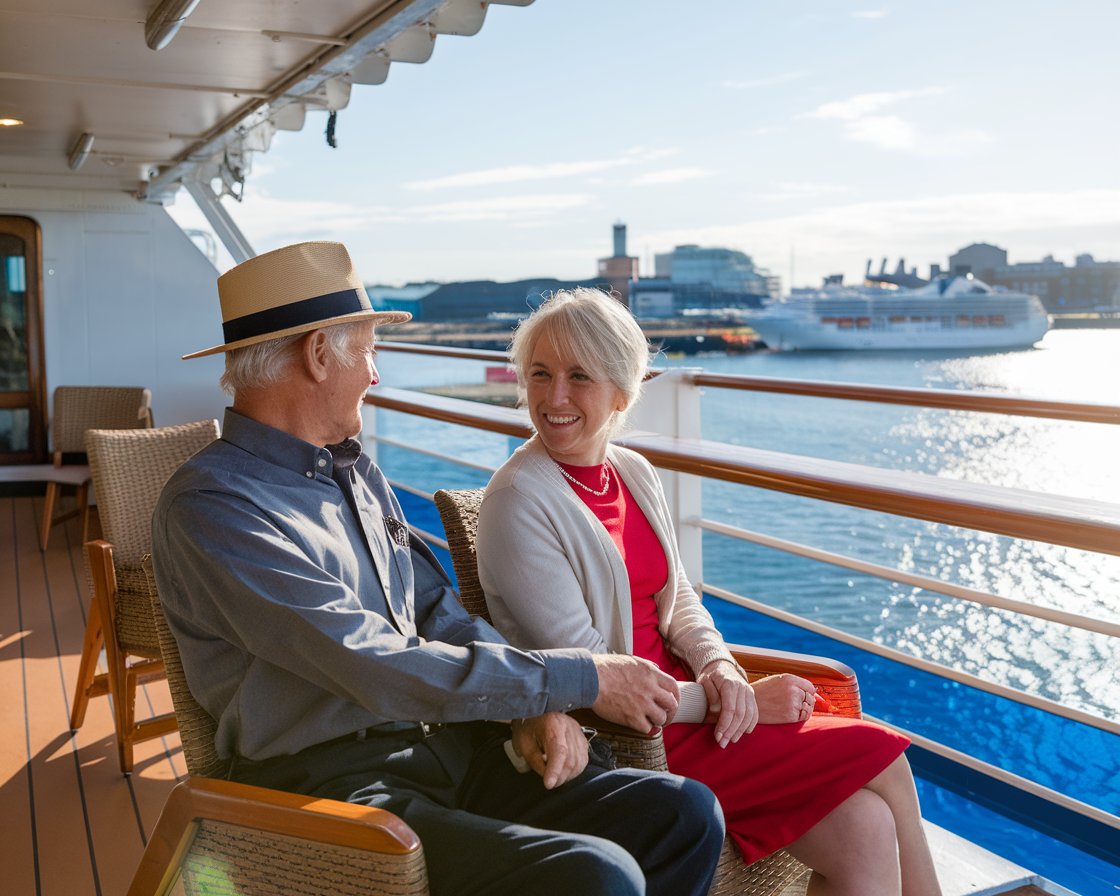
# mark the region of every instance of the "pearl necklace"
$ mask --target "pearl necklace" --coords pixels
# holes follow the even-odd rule
[[[603,497],[609,488],[610,484],[610,467],[604,463],[602,470],[602,489],[597,491],[588,486],[573,476],[558,463],[554,461],[561,474],[572,483],[596,497]]]

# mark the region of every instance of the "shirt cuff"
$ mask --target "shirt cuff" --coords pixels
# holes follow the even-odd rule
[[[599,687],[598,674],[590,651],[580,648],[540,650],[536,655],[544,662],[547,672],[547,698],[546,711],[568,712],[574,709],[590,707],[598,697]]]

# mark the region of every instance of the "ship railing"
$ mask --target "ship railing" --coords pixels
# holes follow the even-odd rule
[[[947,390],[918,389],[706,373],[697,367],[661,371],[647,383],[642,400],[631,414],[629,431],[614,441],[644,455],[660,472],[675,519],[683,561],[691,580],[710,596],[900,664],[1087,726],[1108,740],[1120,736],[1119,722],[886,646],[704,581],[702,535],[710,532],[973,603],[1114,638],[1120,637],[1120,623],[1037,605],[835,553],[705,518],[700,487],[705,479],[741,484],[853,507],[1097,553],[1120,555],[1120,505],[790,454],[704,440],[700,436],[700,395],[703,388],[730,389],[1119,425],[1120,407]],[[373,407],[524,440],[532,433],[526,412],[424,392],[381,386],[367,395],[366,402]],[[904,731],[923,749],[1030,795],[1107,831],[1098,837],[1113,838],[1120,827],[1118,816],[912,731]],[[468,460],[431,446],[422,448],[378,434],[375,414],[369,414],[364,436],[375,452],[378,444],[425,454],[471,471],[483,485],[495,466]],[[505,353],[383,343],[379,350],[505,364]],[[394,487],[430,502],[431,492],[392,479]],[[447,548],[438,535],[428,532],[432,543]]]

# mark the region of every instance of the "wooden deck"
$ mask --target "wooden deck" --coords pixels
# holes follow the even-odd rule
[[[53,530],[47,552],[38,549],[37,524],[42,507],[42,497],[0,497],[0,732],[0,893],[16,896],[116,896],[125,892],[169,791],[186,773],[177,734],[137,745],[134,773],[128,778],[120,774],[108,697],[91,700],[83,728],[72,734],[68,723],[90,596],[77,519]],[[1058,890],[1036,887],[1033,876],[932,825],[928,829],[946,896],[1045,896]],[[138,700],[138,716],[146,704],[151,715],[171,710],[171,700],[164,682],[148,685]],[[90,535],[98,535],[95,516]]]
[[[92,699],[83,728],[72,734],[69,728],[70,710],[90,598],[78,520],[54,528],[47,552],[40,552],[36,535],[42,497],[0,497],[0,732],[0,892],[22,896],[74,896],[124,893],[169,791],[186,772],[177,735],[137,745],[135,771],[126,778],[119,769],[108,697]],[[171,710],[170,696],[163,681],[148,686],[138,700],[138,716],[146,703],[152,714]]]

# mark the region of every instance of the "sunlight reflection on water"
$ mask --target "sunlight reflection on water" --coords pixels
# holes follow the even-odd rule
[[[1049,494],[1120,503],[1120,426],[709,390],[703,398],[704,437],[769,449],[898,469]],[[1120,645],[1113,639],[804,561],[764,549],[734,545],[719,536],[705,536],[705,577],[710,582],[794,609],[887,645],[1112,718],[1120,718]],[[1120,619],[1120,557],[1022,541],[718,483],[705,486],[705,516],[1003,596],[1112,621]],[[757,353],[753,355],[669,360],[669,366],[699,366],[726,373],[948,389],[967,389],[1082,402],[1116,403],[1120,373],[1120,331],[1057,331],[1049,334],[1040,349],[965,357],[933,357],[902,353]]]
[[[785,607],[864,637],[1092,712],[1120,719],[1120,641],[1044,621],[1023,617],[793,557],[708,533],[704,535],[705,581]],[[703,436],[736,444],[1047,493],[1120,503],[1120,427],[709,389],[703,397]],[[995,594],[1114,621],[1120,618],[1120,557],[1031,543],[717,482],[704,484],[704,513],[711,518]],[[701,366],[713,372],[945,389],[968,389],[1083,402],[1120,402],[1120,331],[1051,331],[1038,349],[967,356],[882,352],[772,353],[664,359],[664,366]],[[481,380],[478,362],[385,354],[378,359],[385,384],[410,388]],[[482,486],[487,476],[388,448],[381,460],[389,473],[424,488]],[[512,447],[507,439],[456,426],[454,440],[442,438],[440,447],[476,462],[498,466]],[[398,414],[385,414],[381,432],[407,442],[425,445],[430,423]]]

